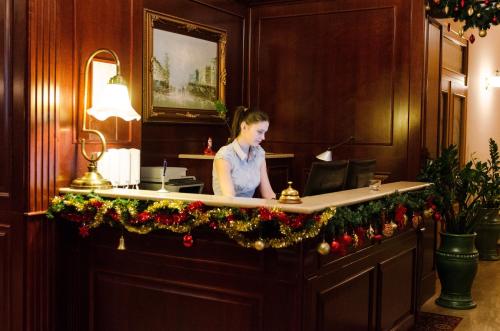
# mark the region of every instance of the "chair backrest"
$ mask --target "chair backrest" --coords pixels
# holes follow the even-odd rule
[[[333,192],[343,190],[344,188],[347,175],[348,161],[342,160],[343,161],[321,162],[313,162],[311,168],[304,190],[303,196],[315,195]]]
[[[369,186],[369,181],[373,178],[376,167],[376,162],[375,158],[370,160],[349,160],[349,167],[346,184],[346,189],[351,189]]]

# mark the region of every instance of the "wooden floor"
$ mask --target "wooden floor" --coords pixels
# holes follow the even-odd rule
[[[438,281],[436,294],[423,305],[422,311],[462,317],[463,319],[454,331],[500,331],[500,261],[480,261],[477,275],[474,281],[472,292],[473,298],[477,304],[477,308],[470,310],[456,310],[444,308],[439,306],[434,303],[439,294],[440,288],[439,279]]]

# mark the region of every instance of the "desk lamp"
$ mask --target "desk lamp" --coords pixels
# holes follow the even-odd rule
[[[328,149],[320,154],[317,155],[316,158],[323,161],[332,161],[332,150],[343,145],[351,142],[355,140],[354,136],[351,136],[346,139],[332,146],[328,147]]]
[[[97,171],[97,162],[103,155],[106,150],[106,141],[104,135],[97,130],[86,128],[86,113],[101,121],[113,116],[119,117],[126,121],[139,120],[140,116],[132,107],[130,101],[127,88],[123,78],[120,74],[120,62],[115,52],[109,49],[102,48],[93,52],[88,59],[85,66],[84,87],[84,102],[83,107],[84,111],[83,118],[82,133],[96,134],[101,142],[101,150],[97,154],[93,153],[89,156],[85,149],[85,139],[80,139],[81,147],[81,152],[83,156],[89,163],[88,170],[83,176],[72,181],[71,187],[78,189],[107,189],[112,187],[111,182],[103,178]],[[99,103],[87,110],[87,106],[89,71],[90,65],[95,57],[102,53],[108,53],[113,57],[116,63],[116,68],[117,74],[110,79],[103,92],[106,97],[101,99]]]

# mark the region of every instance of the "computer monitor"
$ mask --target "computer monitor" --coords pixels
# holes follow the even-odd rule
[[[375,172],[376,166],[376,159],[371,159],[369,160],[349,160],[348,174],[347,176],[346,189],[352,189],[369,186],[369,182],[373,177]]]
[[[344,189],[347,173],[348,165],[348,161],[344,160],[339,161],[323,162],[313,162],[309,174],[304,190],[303,196],[309,196],[339,191]]]

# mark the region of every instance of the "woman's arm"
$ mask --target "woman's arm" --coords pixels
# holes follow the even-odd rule
[[[276,195],[273,190],[270,183],[267,172],[267,168],[265,159],[264,159],[261,165],[260,172],[260,188],[261,196],[266,199],[276,199]]]
[[[231,166],[229,162],[223,159],[216,159],[214,163],[215,168],[219,181],[221,189],[223,196],[234,197],[235,193],[233,182],[231,176]]]

